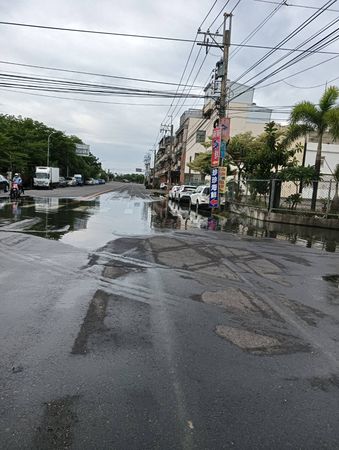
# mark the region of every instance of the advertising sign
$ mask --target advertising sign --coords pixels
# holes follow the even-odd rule
[[[79,156],[89,156],[90,154],[90,146],[85,144],[76,144],[76,154]]]
[[[213,167],[217,167],[219,166],[220,154],[220,128],[218,127],[214,128],[212,136],[212,147],[211,166]]]
[[[213,208],[218,208],[219,206],[219,183],[218,168],[212,168],[211,172],[210,189],[210,207]]]
[[[221,140],[228,141],[230,137],[230,118],[222,118],[220,119],[221,135]]]
[[[221,149],[221,157],[223,160],[226,156],[227,150],[227,145],[229,141],[230,137],[230,118],[221,118],[220,121],[220,125],[221,133],[220,131],[221,137],[221,141],[220,145]]]
[[[219,193],[221,194],[225,194],[226,190],[226,186],[227,168],[225,167],[219,167]]]

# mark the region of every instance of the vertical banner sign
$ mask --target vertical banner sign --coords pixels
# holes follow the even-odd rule
[[[219,193],[221,194],[225,194],[226,192],[226,186],[227,168],[225,167],[219,167]]]
[[[225,158],[227,150],[227,146],[230,138],[230,118],[220,118],[220,138],[221,158],[223,159]]]
[[[217,167],[219,166],[220,154],[220,128],[218,127],[214,128],[212,136],[212,147],[211,166],[213,167]]]
[[[219,183],[218,168],[212,168],[211,172],[210,189],[210,207],[213,208],[218,208],[219,206]]]

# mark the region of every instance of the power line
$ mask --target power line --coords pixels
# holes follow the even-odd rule
[[[295,4],[287,3],[287,1],[285,1],[284,4],[284,6],[289,7],[295,7],[299,8],[312,9],[314,10],[319,9],[315,6],[314,6]],[[265,0],[254,0],[254,1],[264,3],[273,4],[277,4],[279,3],[275,1]],[[339,10],[331,9],[326,10],[329,12],[339,12]]]
[[[245,76],[273,54],[283,45],[294,37],[299,33],[311,23],[330,6],[335,3],[336,0],[329,0],[320,8],[307,19],[303,22],[290,33],[283,39],[271,50],[264,55],[255,63],[247,69],[238,77],[233,81],[236,82]]]
[[[243,91],[236,95],[232,97],[230,101],[233,100],[238,97],[252,89],[267,79],[272,77],[281,71],[282,71],[302,60],[309,56],[311,56],[306,51],[305,55],[298,55],[298,56],[291,59],[291,60],[277,68],[277,69],[252,85],[248,87]],[[328,41],[324,43],[323,41],[327,39],[331,35],[337,31],[338,29],[328,35],[327,36],[311,46],[311,47],[318,46],[321,48],[326,46],[339,39],[339,35],[332,38]]]
[[[55,96],[57,95],[40,94],[21,90],[0,88],[1,90],[6,92],[23,94],[42,97],[59,99],[76,101],[93,103],[106,104],[118,105],[127,106],[145,106],[160,107],[169,106],[169,104],[146,103],[135,103],[119,102],[115,102],[99,100],[86,99],[71,97]],[[194,106],[192,105],[186,105],[189,106]]]
[[[294,73],[289,75],[285,77],[266,84],[258,87],[255,89],[260,89],[265,88],[270,86],[281,82],[287,79],[292,78],[300,74],[319,66],[321,64],[322,65],[330,61],[339,57],[339,55],[327,59],[323,61],[319,64],[320,63],[317,63],[313,65]]]
[[[278,4],[278,6],[265,17],[253,31],[247,35],[247,36],[242,42],[241,40],[241,44],[245,44],[249,42],[265,25],[279,10],[283,5],[284,4],[284,0],[282,2]],[[237,54],[241,51],[242,47],[237,47],[233,53],[231,53],[229,60],[230,60]]]
[[[163,81],[147,79],[121,76],[106,74],[91,72],[76,70],[60,68],[45,66],[29,64],[0,60],[0,64],[10,65],[15,66],[40,69],[61,72],[78,74],[94,76],[124,80],[130,81],[134,81],[146,83],[158,84],[176,86],[178,85],[178,83]],[[192,86],[194,87],[201,88],[201,86]]]
[[[241,1],[242,0],[238,0],[237,2],[231,11],[230,14],[234,14],[233,13],[240,3]]]
[[[191,69],[190,73],[187,78],[187,80],[184,86],[184,89],[188,87],[189,80],[192,74],[199,57],[202,50],[202,47],[200,47],[198,53]],[[213,21],[209,26],[210,29],[212,26],[228,4],[230,0],[227,0],[220,11],[217,14],[217,15]],[[207,53],[202,62],[194,79],[193,83],[194,83],[198,76],[207,57]],[[206,20],[207,18],[206,16],[204,20],[199,26],[198,31],[196,35],[195,41],[197,41],[197,39],[199,31]],[[186,99],[183,102],[174,118],[172,117],[172,121],[177,117],[182,108],[185,103]],[[173,115],[178,106],[180,102],[179,100],[171,112],[172,115]],[[212,12],[210,11],[214,8],[211,8],[209,12]],[[191,89],[189,89],[189,94],[191,91]],[[212,5],[215,6],[216,2]]]
[[[179,82],[176,92],[178,92],[181,84],[184,77],[191,57],[198,37],[198,31],[197,31],[194,39],[188,56],[182,73]],[[213,9],[217,2],[217,0],[215,0],[205,16],[199,27],[200,28],[205,22]],[[174,100],[172,100],[171,104],[167,111],[163,121],[166,120],[166,119],[169,114],[174,102]],[[159,138],[160,136],[160,130],[159,130],[156,137],[155,142],[153,145],[154,150],[155,149]],[[155,160],[154,163],[155,165]]]
[[[210,25],[209,28],[210,29],[214,24],[219,17],[220,15],[224,10],[227,6],[230,0],[227,0],[225,4],[224,4],[222,8],[218,13],[215,18]],[[198,27],[201,28],[201,27],[202,26]]]
[[[311,86],[296,86],[287,82],[283,80],[284,83],[289,86],[298,89],[312,89],[324,86],[328,84],[328,83],[332,83],[332,82],[337,80],[339,77],[336,77],[336,78],[329,80],[324,83],[319,84]]]
[[[151,35],[132,34],[124,33],[108,32],[93,30],[80,29],[48,26],[32,24],[21,23],[0,21],[0,25],[4,25],[24,27],[42,29],[48,29],[58,31],[63,31],[84,33],[116,36],[136,38],[151,39],[166,41],[171,41],[187,43],[191,43],[195,44],[196,40],[193,39],[161,36]],[[239,47],[261,49],[275,49],[275,47],[259,45],[253,45],[234,43],[229,44],[235,47]],[[284,51],[291,51],[291,49],[289,48],[280,47],[279,50]],[[317,52],[320,53],[335,54],[339,54],[339,53],[329,52]]]
[[[338,18],[336,18],[329,23],[327,24],[321,29],[316,32],[304,41],[297,46],[297,49],[305,45],[306,45],[316,37],[319,37],[324,31],[329,29],[330,28],[336,23],[338,22]],[[280,62],[282,61],[292,54],[292,52],[289,53],[281,57],[261,71],[246,81],[245,84],[249,83],[252,80],[268,70],[276,65]],[[298,59],[299,55],[295,57]]]

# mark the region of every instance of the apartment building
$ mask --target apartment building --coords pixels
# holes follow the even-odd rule
[[[180,178],[181,183],[196,183],[202,180],[200,174],[193,171],[189,168],[188,164],[196,158],[198,154],[210,150],[202,144],[211,138],[214,125],[218,117],[218,111],[214,98],[215,87],[210,84],[204,89],[206,94],[204,107],[200,112],[200,121],[195,118],[191,118],[189,114],[183,113],[183,126],[187,131],[182,151]],[[230,134],[233,136],[240,133],[251,132],[255,135],[261,134],[264,130],[265,124],[271,120],[272,109],[258,106],[253,102],[254,94],[254,89],[238,83],[229,83],[230,98],[235,97],[229,104],[228,114],[231,119]]]
[[[212,135],[214,124],[218,117],[216,99],[219,95],[214,83],[209,83],[205,89],[205,102],[202,109],[188,109],[181,115],[179,125],[174,135],[172,146],[170,136],[164,137],[160,140],[156,159],[156,177],[161,182],[174,183],[199,183],[202,175],[191,170],[188,165],[201,153],[211,150],[204,145]],[[249,131],[256,135],[261,134],[264,130],[265,124],[271,120],[272,109],[258,106],[253,102],[254,94],[254,89],[242,84],[230,82],[228,87],[231,99],[235,97],[229,104],[228,114],[231,118],[231,136]]]

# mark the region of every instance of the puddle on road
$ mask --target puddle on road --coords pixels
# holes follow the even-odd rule
[[[141,235],[148,235],[160,230],[178,230],[201,229],[208,231],[219,231],[230,232],[258,238],[275,238],[311,248],[312,247],[331,252],[337,251],[339,247],[339,231],[261,222],[232,214],[219,220],[211,218],[209,211],[189,211],[188,207],[182,206],[163,200],[151,202],[147,200],[111,192],[89,201],[66,198],[35,198],[25,197],[16,202],[11,202],[7,198],[0,199],[0,228],[7,229],[11,231],[21,231],[50,239],[60,240],[65,243],[91,250],[101,247],[111,240],[117,237]]]

